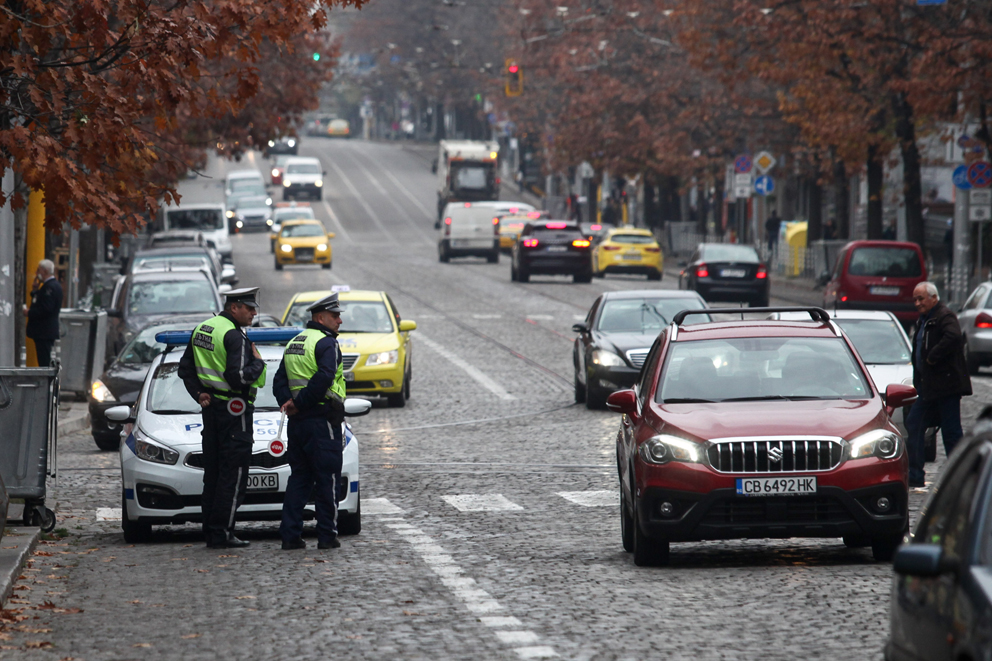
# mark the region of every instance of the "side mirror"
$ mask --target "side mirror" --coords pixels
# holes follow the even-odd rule
[[[365,415],[369,413],[372,405],[369,400],[360,398],[346,398],[344,404],[346,417],[357,417]]]
[[[585,333],[589,332],[589,325],[585,322],[578,322],[572,325],[572,330],[577,333]]]
[[[896,409],[912,403],[916,400],[918,396],[915,387],[901,384],[889,384],[885,391],[885,405],[887,408]]]
[[[614,392],[607,399],[607,408],[614,412],[624,414],[631,414],[636,413],[637,407],[636,395],[632,389],[627,389]]]
[[[439,160],[435,159],[432,161],[431,172],[435,174],[437,173],[438,165],[438,161]]]
[[[224,282],[231,282],[236,276],[236,270],[233,266],[223,265],[221,272],[221,280]]]
[[[278,234],[281,230],[281,224],[273,224],[270,229],[273,233]]]
[[[131,423],[135,421],[131,414],[131,408],[128,406],[116,406],[107,410],[105,414],[108,419],[115,422],[124,423]]]
[[[230,285],[232,284],[225,283],[218,285],[218,291],[221,293],[225,293],[230,291],[234,288]]]
[[[935,577],[945,573],[954,572],[958,569],[956,563],[944,560],[942,546],[935,544],[908,544],[900,547],[893,557],[893,568],[896,573],[902,575],[921,577]]]
[[[399,326],[399,332],[408,332],[413,331],[417,329],[417,322],[410,320],[401,320]]]
[[[328,232],[327,235],[328,238],[331,239],[335,238],[336,236],[337,235],[333,232]]]

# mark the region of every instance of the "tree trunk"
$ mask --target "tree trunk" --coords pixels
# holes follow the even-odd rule
[[[822,238],[822,227],[823,223],[822,212],[822,189],[815,175],[808,180],[808,201],[809,209],[807,239],[807,245]]]
[[[899,139],[903,163],[904,200],[907,234],[908,241],[915,243],[925,250],[925,234],[922,210],[922,189],[920,167],[920,154],[915,135],[915,127],[912,106],[903,92],[896,96],[895,102],[897,119],[895,129],[896,134]]]
[[[849,188],[848,179],[844,162],[839,159],[835,161],[833,170],[834,182],[834,196],[836,215],[836,225],[835,230],[837,239],[847,239],[849,235],[850,218],[849,211]]]
[[[723,234],[722,217],[724,205],[725,190],[724,189],[724,179],[721,175],[723,173],[719,171],[714,175],[714,193],[711,206],[708,211],[712,211],[713,229],[714,235],[718,236]]]
[[[872,240],[878,240],[882,238],[883,165],[881,161],[881,156],[878,145],[869,145],[867,167],[868,200],[867,209],[867,239]]]

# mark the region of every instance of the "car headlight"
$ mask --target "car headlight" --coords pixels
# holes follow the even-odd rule
[[[653,436],[640,446],[640,453],[643,460],[648,463],[657,464],[665,464],[672,461],[677,461],[689,463],[699,463],[701,456],[701,447],[698,443],[666,434]]]
[[[279,176],[279,170],[275,168],[273,170],[272,168],[271,175],[272,177],[276,177]]]
[[[235,212],[232,210],[227,210],[226,213],[227,218],[232,218],[235,216]]]
[[[287,143],[290,148],[295,147],[296,143],[297,142],[293,139],[289,139]]]
[[[135,434],[135,454],[141,459],[151,462],[170,465],[176,464],[179,457],[179,453],[171,448],[151,442]]]
[[[279,249],[283,252],[287,253],[292,252],[292,246],[288,244],[281,244]]]
[[[896,433],[883,429],[877,429],[858,436],[849,442],[850,450],[850,458],[855,459],[873,456],[885,459],[895,458],[901,450],[901,439]]]
[[[597,365],[610,367],[611,366],[619,366],[624,365],[624,360],[613,352],[602,350],[595,350],[592,355],[592,362]]]
[[[283,181],[283,185],[284,187],[288,187],[292,184],[291,183],[289,180],[285,179]]]
[[[370,354],[365,362],[366,366],[377,366],[395,364],[398,360],[398,350],[394,350],[392,351]]]
[[[271,206],[272,204],[272,199],[271,197],[267,197],[265,202],[267,206]]]
[[[117,401],[111,392],[101,380],[97,379],[92,383],[91,390],[93,399],[99,402],[115,402]]]
[[[241,228],[243,228],[243,222],[242,220],[238,220],[236,223],[236,227],[240,229]]]
[[[322,187],[322,180],[316,180],[314,183],[315,186],[319,188],[320,187]]]
[[[266,224],[271,227],[273,225],[273,221],[271,219],[267,219],[269,220],[266,220]]]
[[[271,147],[272,147],[275,145],[275,141],[273,140],[269,140],[268,142],[268,146]]]
[[[326,243],[322,243],[317,245],[317,251],[322,252],[326,251],[328,247]]]

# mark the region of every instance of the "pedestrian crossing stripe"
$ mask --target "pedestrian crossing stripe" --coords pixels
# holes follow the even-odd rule
[[[461,495],[454,495],[442,496],[443,500],[460,511],[467,512],[522,511],[523,507],[507,499],[501,494],[465,494]]]
[[[96,521],[122,521],[122,508],[97,508],[96,513]]]
[[[557,495],[571,502],[584,507],[612,507],[619,506],[619,492],[615,491],[600,491],[558,492]]]

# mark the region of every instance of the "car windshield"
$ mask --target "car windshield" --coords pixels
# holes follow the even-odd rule
[[[653,244],[656,242],[653,236],[640,235],[634,234],[616,234],[608,238],[610,242],[624,244]]]
[[[721,402],[772,399],[867,399],[870,391],[862,372],[843,338],[800,338],[771,337],[691,341],[674,343],[668,353],[656,400],[662,403]]]
[[[854,345],[865,364],[905,364],[911,362],[911,350],[896,322],[889,320],[846,319],[835,319],[836,323],[842,328]]]
[[[178,362],[169,362],[158,365],[149,383],[149,392],[146,407],[149,412],[162,415],[201,413],[201,407],[189,394],[184,384],[178,377]],[[272,390],[273,376],[279,365],[279,360],[267,360],[267,376],[265,386],[258,389],[255,401],[255,410],[278,410],[278,405]]]
[[[218,312],[219,308],[212,286],[205,278],[196,280],[136,282],[131,286],[128,302],[129,315],[159,315],[179,313]]]
[[[314,219],[314,214],[311,208],[299,208],[298,209],[282,210],[277,210],[275,214],[275,222],[281,222],[286,220],[301,219]]]
[[[702,252],[702,259],[715,262],[743,262],[756,263],[760,261],[756,252],[753,247],[729,244],[724,245],[707,245]]]
[[[164,351],[166,345],[156,341],[155,337],[159,332],[182,330],[192,330],[196,324],[191,322],[183,324],[160,324],[149,326],[141,330],[123,349],[118,359],[119,363],[131,365],[149,364],[160,354]]]
[[[706,307],[698,298],[664,298],[663,299],[641,298],[607,300],[600,313],[596,329],[606,333],[622,333],[655,334],[668,325],[676,313],[688,309],[697,310]],[[692,324],[710,321],[708,315],[688,316],[685,324]]]
[[[320,167],[318,164],[308,163],[292,163],[286,165],[286,174],[314,174],[318,175],[322,172]]]
[[[910,248],[882,247],[859,247],[852,252],[848,268],[848,274],[855,276],[886,277],[920,277],[922,273],[919,257],[916,251]]]
[[[293,225],[283,226],[279,235],[284,238],[307,237],[323,237],[327,234],[322,226],[308,223],[308,224]]]
[[[166,215],[167,223],[166,230],[210,230],[221,229],[225,226],[222,212],[217,209],[204,209],[186,210],[169,210]]]
[[[390,333],[394,331],[392,320],[387,308],[382,301],[341,301],[345,310],[341,313],[342,321],[340,333]],[[285,322],[285,326],[305,326],[312,316],[306,310],[313,302],[298,302],[292,306]]]

